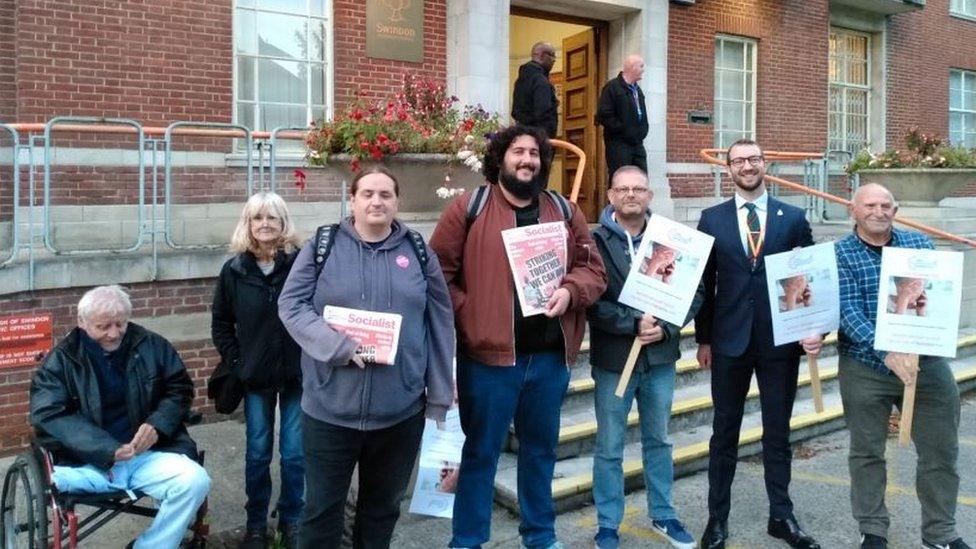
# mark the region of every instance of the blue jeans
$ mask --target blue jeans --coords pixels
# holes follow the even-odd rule
[[[670,417],[676,377],[674,363],[653,365],[644,373],[634,372],[622,399],[614,394],[621,374],[594,367],[591,372],[595,383],[595,412],[597,423],[596,446],[593,465],[593,495],[600,527],[617,529],[623,518],[625,505],[622,460],[627,434],[627,419],[636,397],[640,421],[643,470],[646,489],[648,513],[652,520],[662,521],[677,518],[672,501],[673,468],[672,443],[668,436],[668,424]]]
[[[515,367],[488,366],[465,356],[458,356],[457,375],[460,420],[466,438],[463,448],[453,515],[451,547],[477,547],[489,540],[493,498],[493,484],[499,456],[513,418],[519,443],[517,492],[521,514],[520,533],[524,544],[530,547],[549,545],[556,540],[554,525],[555,513],[551,490],[558,438],[560,409],[569,381],[569,373],[562,353],[517,354]]]
[[[246,427],[245,485],[246,496],[247,529],[263,529],[267,527],[268,511],[272,490],[270,466],[273,452],[276,403],[280,413],[279,452],[280,456],[280,494],[277,506],[280,523],[294,524],[299,520],[304,503],[305,471],[301,432],[301,389],[299,385],[279,392],[274,390],[249,392],[245,395],[244,404]]]
[[[206,471],[198,464],[184,455],[170,452],[147,451],[128,460],[116,462],[108,472],[91,465],[76,467],[55,466],[52,478],[55,486],[62,492],[85,493],[102,493],[117,490],[140,491],[160,502],[158,513],[148,529],[135,540],[135,549],[174,549],[178,547],[189,526],[195,518],[196,511],[208,494],[211,481]]]

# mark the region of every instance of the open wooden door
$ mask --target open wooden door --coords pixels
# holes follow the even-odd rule
[[[562,123],[565,139],[583,149],[588,158],[577,203],[589,222],[596,223],[600,212],[600,188],[597,183],[596,170],[599,147],[595,117],[599,92],[599,84],[596,34],[593,28],[562,40],[564,82],[563,86]],[[576,157],[563,153],[563,189],[568,193],[577,169],[578,161]]]

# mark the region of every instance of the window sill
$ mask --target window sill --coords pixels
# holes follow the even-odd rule
[[[953,18],[960,19],[971,22],[976,22],[976,14],[967,14],[958,12],[954,12],[950,11],[949,15]]]

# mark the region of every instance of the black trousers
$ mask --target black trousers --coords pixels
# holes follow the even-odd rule
[[[342,540],[344,508],[354,468],[359,464],[359,490],[353,534],[353,546],[357,549],[383,549],[388,548],[417,455],[425,423],[423,410],[407,420],[387,428],[371,431],[359,431],[322,422],[303,413],[302,424],[306,469],[306,501],[301,520],[299,547],[303,549],[339,549]]]
[[[742,422],[744,406],[753,372],[755,372],[759,389],[763,430],[761,442],[765,485],[769,502],[769,515],[773,518],[783,519],[792,517],[793,505],[788,492],[791,474],[790,420],[797,388],[799,358],[769,358],[768,354],[750,349],[741,357],[730,357],[713,354],[711,373],[711,390],[714,408],[713,431],[710,441],[708,510],[710,516],[723,520],[727,519],[730,511],[730,494],[738,457],[738,441]]]
[[[622,141],[606,141],[605,146],[608,177],[612,179],[614,172],[619,168],[626,165],[633,165],[639,167],[646,173],[647,169],[646,151],[643,144],[637,145],[632,145]]]

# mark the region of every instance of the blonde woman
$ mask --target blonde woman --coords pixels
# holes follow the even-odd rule
[[[297,254],[298,240],[284,200],[273,192],[259,192],[246,202],[231,240],[230,250],[236,254],[223,265],[215,292],[212,310],[212,339],[223,360],[228,362],[245,387],[244,407],[246,424],[245,482],[247,519],[245,536],[240,547],[265,549],[268,543],[267,534],[268,510],[272,491],[270,465],[272,459],[276,406],[280,414],[280,434],[281,490],[277,504],[278,528],[286,548],[295,547],[297,542],[297,524],[304,502],[304,462],[300,427],[301,407],[301,350],[282,325],[278,315],[277,299]]]

